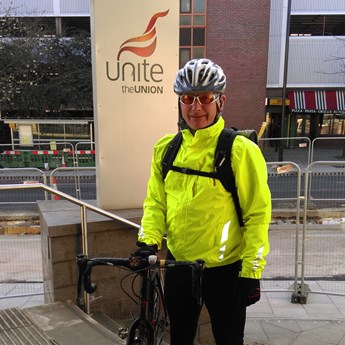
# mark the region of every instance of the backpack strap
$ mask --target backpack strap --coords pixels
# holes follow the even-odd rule
[[[196,175],[213,178],[217,178],[216,172],[205,172],[192,169],[188,168],[183,168],[173,165],[175,159],[181,145],[183,139],[182,132],[178,132],[171,141],[163,158],[162,163],[162,176],[164,181],[169,170],[171,170],[186,174],[192,175]]]
[[[233,142],[237,134],[235,130],[231,128],[224,128],[219,137],[218,142],[216,149],[215,156],[215,168],[217,176],[226,190],[231,193],[235,205],[236,211],[238,218],[240,227],[244,227],[244,223],[238,195],[234,176],[231,165],[231,153]]]
[[[171,168],[172,164],[175,159],[182,142],[183,137],[182,136],[182,132],[178,132],[171,141],[163,158],[162,163],[162,176],[164,181],[168,172]]]
[[[186,174],[193,175],[197,175],[211,178],[218,179],[218,176],[216,172],[205,172],[188,168],[183,168],[173,165],[171,165],[171,170]]]

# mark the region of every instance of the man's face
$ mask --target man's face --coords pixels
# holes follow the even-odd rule
[[[183,118],[187,124],[192,130],[196,130],[208,127],[212,125],[218,112],[222,111],[225,99],[225,95],[213,94],[211,91],[206,93],[190,94],[184,94],[180,96],[181,112]]]

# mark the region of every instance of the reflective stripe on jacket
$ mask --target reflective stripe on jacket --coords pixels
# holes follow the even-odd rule
[[[267,183],[266,163],[258,146],[243,136],[236,136],[232,148],[231,160],[245,227],[240,227],[231,194],[225,190],[220,181],[196,175],[188,175],[170,170],[163,182],[161,163],[168,145],[175,134],[169,134],[159,140],[155,146],[152,160],[151,175],[148,184],[147,196],[144,202],[144,212],[138,237],[139,241],[149,244],[157,244],[160,248],[163,235],[167,233],[167,245],[176,260],[191,261],[198,259],[205,260],[206,267],[214,267],[228,264],[243,259],[241,277],[260,278],[266,262],[265,257],[269,252],[268,229],[271,217],[271,202],[270,193]],[[196,131],[194,135],[188,130],[183,130],[183,141],[173,165],[209,172],[213,171],[214,157],[218,137],[224,126],[224,121],[221,117],[217,123],[207,128]]]

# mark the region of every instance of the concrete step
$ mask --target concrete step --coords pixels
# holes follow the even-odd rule
[[[19,344],[34,345],[52,345],[51,339],[43,330],[38,327],[28,315],[25,311],[18,308],[10,308],[8,309],[0,310],[0,343],[5,345],[15,345]]]
[[[71,345],[75,345],[79,344],[88,345],[122,345],[125,343],[118,336],[101,325],[90,316],[85,313],[73,303],[70,301],[65,302],[59,302],[22,309],[27,315],[29,319],[52,341],[48,344]]]

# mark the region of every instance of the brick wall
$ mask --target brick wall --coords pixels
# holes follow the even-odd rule
[[[268,50],[270,6],[270,0],[208,0],[206,40],[207,49],[206,56],[221,66],[227,75],[228,81],[226,94],[227,101],[223,115],[227,126],[234,126],[240,128],[253,128],[258,130],[265,118],[265,106]]]

